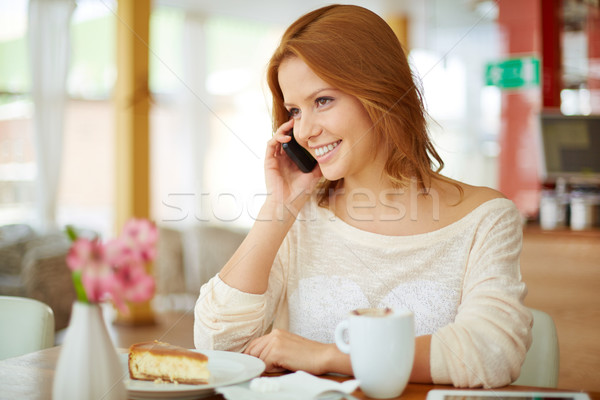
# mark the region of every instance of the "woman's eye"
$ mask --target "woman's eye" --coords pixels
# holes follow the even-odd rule
[[[288,110],[288,113],[291,118],[298,118],[300,114],[300,110],[297,108],[290,108],[292,109]]]
[[[333,99],[329,97],[320,97],[316,99],[315,102],[318,107],[321,107],[326,105],[330,103]]]

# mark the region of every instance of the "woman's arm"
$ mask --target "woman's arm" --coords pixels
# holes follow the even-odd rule
[[[432,383],[430,368],[430,353],[431,335],[424,335],[415,338],[415,352],[412,371],[409,380],[414,383]],[[341,353],[335,344],[328,345],[326,356],[326,372],[339,373],[349,375],[353,375],[349,354]]]
[[[287,155],[282,151],[281,144],[289,141],[290,137],[286,134],[293,126],[294,119],[282,124],[267,145],[265,160],[265,178],[267,190],[267,198],[251,230],[241,245],[218,275],[228,285],[247,293],[262,294],[267,290],[270,270],[278,250],[287,233],[294,222],[299,212],[308,199],[322,175],[318,166],[310,173],[302,173]]]
[[[272,265],[278,251],[285,237],[296,218],[296,214],[292,212],[303,204],[305,195],[301,195],[295,201],[288,205],[277,204],[268,201],[263,205],[253,226],[240,246],[219,273],[219,276],[224,283],[243,292],[255,294],[264,294],[268,287],[268,280]]]
[[[194,341],[197,348],[242,351],[251,340],[264,334],[280,301],[280,296],[285,285],[283,273],[285,266],[285,255],[275,263],[276,257],[284,239],[302,207],[309,198],[321,175],[319,167],[309,174],[302,173],[281,149],[281,144],[290,140],[285,134],[293,125],[293,120],[282,125],[267,145],[265,160],[265,179],[268,192],[266,200],[252,228],[243,242],[219,273],[202,287],[195,308]]]
[[[521,281],[519,263],[522,230],[520,214],[513,204],[490,211],[478,227],[478,232],[473,242],[464,278],[462,298],[454,322],[440,329],[433,335],[431,345],[431,372],[434,383],[449,384],[459,387],[497,387],[509,384],[519,376],[521,366],[531,341],[531,313],[523,304],[527,286]]]
[[[350,356],[340,351],[335,344],[325,344],[310,340],[283,330],[274,330],[270,333],[251,342],[244,352],[262,359],[266,365],[266,372],[279,372],[287,370],[293,371],[302,370],[317,375],[328,373],[338,373],[348,375],[353,375]],[[432,383],[429,360],[430,352],[431,335],[416,337],[414,361],[410,381],[417,383]]]

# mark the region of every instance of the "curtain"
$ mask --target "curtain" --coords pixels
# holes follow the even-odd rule
[[[75,0],[29,0],[29,48],[32,79],[32,95],[34,106],[33,124],[37,167],[37,198],[39,231],[47,231],[56,227],[56,207],[62,157],[62,143],[64,120],[64,111],[67,98],[66,89],[67,70],[69,65],[70,41],[69,33],[71,17],[76,5]]]
[[[184,49],[182,54],[184,67],[182,79],[183,84],[181,100],[181,109],[184,110],[182,135],[184,143],[181,154],[187,154],[186,165],[182,165],[182,171],[188,171],[187,182],[187,187],[191,196],[181,196],[184,202],[183,207],[188,217],[186,222],[194,224],[198,221],[196,219],[208,205],[203,203],[203,193],[205,165],[209,143],[210,116],[209,109],[209,97],[205,86],[207,70],[206,61],[207,41],[205,29],[205,16],[188,10],[184,19],[183,41]],[[197,292],[197,284],[201,279],[203,273],[199,258],[190,257],[189,249],[184,249],[184,270],[187,291],[193,293]],[[184,241],[184,246],[188,245],[197,246],[189,241]],[[198,251],[195,247],[192,251]],[[187,152],[183,148],[187,148]]]

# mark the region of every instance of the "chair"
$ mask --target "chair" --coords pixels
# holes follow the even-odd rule
[[[530,349],[528,351],[518,379],[513,384],[518,385],[556,388],[558,383],[559,365],[559,352],[558,339],[556,329],[554,322],[550,316],[544,312],[538,310],[530,309],[533,313],[532,342]]]
[[[0,295],[21,296],[25,294],[21,279],[22,259],[29,241],[36,237],[36,235],[32,228],[24,224],[12,224],[10,225],[4,225],[0,226]]]
[[[53,310],[55,330],[60,330],[68,326],[71,314],[73,303],[76,299],[76,293],[74,288],[70,270],[65,262],[69,247],[69,243],[60,241],[44,241],[28,251],[23,260],[22,279],[26,297],[37,300],[49,306]]]
[[[45,304],[36,300],[27,298],[10,296],[0,296],[0,360],[21,355],[46,348],[54,346],[54,316],[51,308]]]
[[[222,226],[203,224],[194,227],[189,230],[182,236],[183,244],[183,254],[185,283],[187,292],[197,296],[202,285],[218,273],[227,262],[246,237],[247,231],[242,229],[238,229]]]

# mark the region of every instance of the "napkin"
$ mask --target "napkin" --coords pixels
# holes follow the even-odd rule
[[[356,380],[349,380],[342,383],[317,377],[302,371],[299,371],[291,374],[275,377],[262,377],[253,379],[249,384],[238,385],[216,388],[216,391],[221,394],[228,400],[312,400],[317,398],[322,393],[332,390],[348,394],[353,393],[358,387],[360,383]]]

